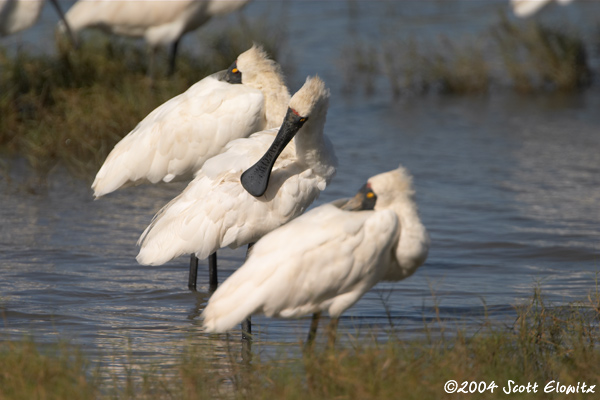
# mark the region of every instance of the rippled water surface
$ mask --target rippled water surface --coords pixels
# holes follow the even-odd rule
[[[584,298],[595,286],[600,264],[600,97],[597,87],[582,94],[521,97],[503,92],[481,97],[409,96],[394,102],[384,89],[371,96],[345,94],[341,75],[342,49],[358,36],[366,40],[378,40],[383,28],[396,24],[399,33],[415,37],[443,34],[455,38],[487,30],[502,2],[467,1],[451,7],[445,2],[293,2],[278,11],[288,19],[287,58],[295,67],[289,84],[296,91],[307,74],[319,73],[333,90],[326,131],[334,143],[340,163],[336,178],[316,204],[352,195],[368,177],[403,164],[413,173],[421,216],[433,239],[429,258],[414,276],[400,283],[378,285],[344,315],[340,329],[344,333],[373,330],[383,332],[393,324],[401,337],[420,337],[425,322],[434,318],[437,304],[442,319],[459,321],[467,326],[478,326],[487,310],[490,318],[500,321],[512,318],[514,305],[530,297],[537,283],[555,305]],[[45,184],[31,180],[18,164],[13,167],[12,180],[0,179],[0,331],[12,338],[30,334],[43,343],[66,339],[81,346],[91,356],[105,350],[125,358],[124,343],[129,351],[168,364],[179,355],[176,350],[186,338],[201,343],[209,339],[200,331],[199,315],[207,299],[207,276],[201,265],[198,293],[187,290],[188,258],[182,257],[160,267],[142,267],[135,262],[137,239],[156,211],[183,189],[182,184],[132,187],[93,202],[89,182],[75,180],[57,168]],[[301,341],[310,321],[271,320],[259,317],[255,318],[256,351],[268,351],[272,343]],[[221,281],[242,263],[244,248],[219,252]],[[10,46],[30,43],[35,32],[52,32],[53,11],[48,9],[41,24],[34,30],[8,41]],[[261,14],[270,3],[257,1],[246,8],[248,19]],[[564,14],[571,19],[582,17],[572,10]]]

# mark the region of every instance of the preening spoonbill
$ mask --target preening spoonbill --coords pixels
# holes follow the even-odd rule
[[[279,65],[268,57],[259,46],[254,45],[247,51],[241,54],[228,70],[211,75],[198,82],[181,95],[177,96],[155,109],[115,146],[100,169],[92,185],[96,199],[121,187],[147,182],[152,183],[191,179],[194,173],[200,169],[206,160],[222,152],[228,142],[238,138],[246,137],[255,132],[280,126],[286,113],[290,97]],[[197,260],[194,255],[191,260],[189,286],[196,288]],[[216,286],[216,255],[212,255],[210,261],[211,286]]]
[[[137,259],[139,263],[149,265],[162,264],[179,255],[193,253],[201,260],[224,246],[235,248],[246,244],[250,245],[270,231],[298,216],[314,201],[334,176],[337,162],[330,140],[323,133],[329,98],[329,93],[320,77],[307,78],[304,85],[290,100],[288,110],[280,129],[272,129],[256,133],[247,138],[234,140],[226,146],[226,151],[208,160],[185,190],[158,213],[138,241],[141,247]],[[251,172],[248,176],[253,195],[242,186],[242,172],[247,170]],[[242,327],[243,343],[247,345],[250,321],[246,320]],[[242,355],[250,354],[246,347]]]
[[[318,196],[334,176],[337,163],[330,140],[323,133],[329,97],[329,92],[320,78],[312,76],[290,100],[288,110],[280,129],[272,129],[256,133],[247,138],[234,140],[227,145],[225,151],[205,162],[194,179],[183,192],[159,211],[138,242],[141,248],[137,258],[139,263],[147,265],[159,265],[183,254],[195,253],[202,260],[220,248],[228,246],[234,248],[254,242],[270,231],[300,215]],[[276,157],[265,193],[256,197],[245,191],[240,181],[241,174],[259,160],[265,161],[268,166]],[[267,170],[255,176],[256,180],[269,179]]]
[[[409,277],[427,258],[430,238],[419,218],[410,175],[403,167],[371,177],[355,197],[349,201],[341,200],[318,207],[267,234],[256,243],[246,262],[215,291],[202,314],[204,327],[207,332],[225,332],[252,314],[260,313],[270,317],[296,318],[311,313],[318,315],[326,310],[332,319],[332,326],[336,327],[339,316],[356,302],[379,281],[398,281]],[[313,319],[309,338],[314,338],[318,319]]]
[[[553,0],[511,0],[511,6],[515,15],[522,18],[526,18],[531,16],[536,13],[540,10],[546,5],[552,2]],[[574,0],[554,0],[560,4],[564,5],[572,2]]]
[[[109,33],[131,37],[144,38],[151,50],[152,54],[149,71],[152,76],[155,53],[160,46],[171,46],[171,51],[169,63],[169,73],[174,72],[176,55],[179,42],[183,35],[198,28],[213,17],[223,15],[240,9],[251,0],[154,0],[140,1],[126,0],[122,1],[108,0],[80,0],[71,7],[66,15],[66,20],[76,34],[87,28],[96,28]]]
[[[0,0],[0,36],[6,36],[26,29],[33,26],[38,20],[46,0]],[[64,24],[65,16],[57,0],[50,0]],[[67,22],[65,28],[71,40],[75,43],[71,28]]]

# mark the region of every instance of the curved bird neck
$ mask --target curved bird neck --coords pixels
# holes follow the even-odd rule
[[[395,249],[395,255],[397,266],[393,268],[389,271],[390,279],[395,280],[403,279],[413,274],[418,267],[423,264],[427,256],[429,247],[429,237],[426,230],[419,217],[417,207],[412,196],[398,196],[394,204],[389,207],[398,215],[400,227],[399,232],[398,243]]]
[[[258,89],[263,93],[265,100],[265,129],[277,128],[280,127],[287,112],[288,105],[291,97],[282,77],[278,72],[265,72],[261,73],[260,78],[253,82],[247,83],[248,86]]]
[[[337,165],[337,160],[334,153],[332,144],[324,134],[325,115],[319,115],[310,118],[296,135],[294,141],[296,152],[296,156],[299,161],[315,171],[315,173],[328,179],[332,177],[335,172],[335,168]]]
[[[280,127],[287,112],[290,95],[286,87],[283,83],[274,91],[267,91],[265,97],[265,107],[266,111],[265,115],[266,119],[266,129],[275,128]]]

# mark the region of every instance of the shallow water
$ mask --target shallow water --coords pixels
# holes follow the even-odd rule
[[[511,321],[514,305],[527,300],[536,284],[555,305],[584,298],[595,286],[596,273],[600,270],[600,134],[600,95],[596,88],[582,94],[522,96],[501,92],[481,97],[410,96],[393,102],[385,89],[372,96],[345,94],[339,69],[342,47],[357,39],[378,40],[383,32],[397,22],[399,34],[424,37],[442,34],[457,38],[475,34],[489,28],[503,2],[464,1],[453,9],[445,2],[292,2],[278,11],[288,16],[287,59],[295,65],[291,80],[292,91],[299,87],[307,74],[319,73],[333,90],[326,131],[334,143],[339,160],[338,176],[314,205],[351,195],[372,175],[403,165],[413,173],[421,215],[433,241],[428,262],[404,282],[378,285],[345,314],[339,330],[346,335],[374,331],[385,337],[391,324],[402,339],[423,336],[424,321],[436,320],[436,306],[441,319],[476,328],[486,316],[495,321]],[[201,268],[198,293],[187,290],[188,258],[182,257],[160,267],[138,266],[136,241],[156,211],[184,188],[183,184],[132,187],[93,202],[89,182],[75,180],[59,169],[51,172],[47,183],[37,183],[18,162],[12,169],[12,180],[0,179],[0,332],[7,337],[32,336],[43,343],[64,339],[81,346],[91,358],[108,353],[116,357],[107,364],[125,362],[129,353],[167,366],[180,356],[177,349],[187,340],[215,347],[215,341],[201,333],[199,315],[207,299],[207,276]],[[255,317],[253,329],[257,336],[254,351],[271,353],[282,342],[298,342],[304,337],[310,320],[288,321]],[[31,44],[34,33],[52,32],[53,12],[48,6],[40,25],[25,34],[10,39],[7,46],[42,46]],[[241,264],[245,249],[219,251],[219,272],[221,282]],[[246,8],[248,18],[261,14],[269,3],[257,1]],[[564,15],[573,20],[581,17],[581,11],[569,9]],[[236,344],[238,332],[232,332],[232,343]],[[550,10],[543,18],[557,18]],[[217,354],[226,344],[217,342]],[[195,36],[185,39],[190,47]]]

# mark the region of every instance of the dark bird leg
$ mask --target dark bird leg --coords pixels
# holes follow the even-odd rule
[[[66,32],[73,47],[76,49],[78,48],[78,42],[76,37],[67,21],[64,13],[58,1],[59,0],[51,0],[51,2],[60,18],[63,22],[65,27]]]
[[[168,76],[172,76],[174,74],[176,66],[176,58],[180,39],[178,39],[172,44],[169,59],[169,63]]]
[[[209,277],[209,294],[212,294],[216,289],[218,285],[217,270],[217,253],[215,252],[210,255],[208,259]],[[188,289],[195,291],[197,286],[198,259],[195,254],[191,254],[190,265],[188,281]]]
[[[217,288],[218,284],[217,271],[217,252],[215,252],[210,255],[208,259],[209,261],[209,294],[212,295]]]
[[[249,315],[241,324],[242,336],[242,358],[245,363],[249,363],[251,360],[251,347],[252,343],[251,324],[251,319]],[[254,243],[249,243],[247,248],[246,259],[247,260],[251,253],[251,250]]]
[[[305,350],[309,350],[313,348],[319,322],[321,316],[321,312],[318,312],[313,314],[310,327],[308,336],[304,348]]]
[[[197,283],[198,262],[198,258],[196,257],[194,253],[191,254],[188,282],[188,288],[191,290],[196,291]]]

